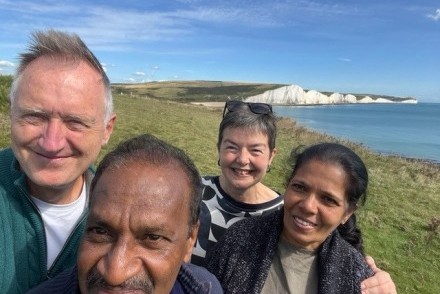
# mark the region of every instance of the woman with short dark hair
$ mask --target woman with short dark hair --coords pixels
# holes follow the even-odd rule
[[[200,219],[200,226],[196,244],[193,251],[191,262],[195,264],[203,266],[205,254],[221,237],[231,224],[248,217],[262,215],[280,209],[283,204],[283,197],[277,192],[264,185],[262,181],[267,172],[270,171],[272,161],[276,153],[275,143],[276,139],[276,120],[271,105],[263,103],[248,103],[235,100],[226,102],[223,114],[223,118],[220,124],[217,145],[219,158],[218,163],[221,169],[221,176],[205,176],[203,180],[204,188]]]

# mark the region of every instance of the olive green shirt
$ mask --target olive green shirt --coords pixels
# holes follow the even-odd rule
[[[277,250],[271,265],[268,276],[266,280],[261,293],[263,294],[286,293],[296,294],[298,293],[313,294],[317,293],[318,286],[317,251],[309,251],[297,246],[292,245],[286,241],[282,236],[278,243]]]

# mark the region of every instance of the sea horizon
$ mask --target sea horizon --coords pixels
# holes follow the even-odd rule
[[[293,118],[301,126],[339,138],[363,145],[375,152],[386,155],[398,156],[435,163],[440,163],[440,103],[432,102],[418,102],[417,104],[395,103],[349,104],[325,105],[297,105],[283,106],[273,105],[274,111],[278,116]]]

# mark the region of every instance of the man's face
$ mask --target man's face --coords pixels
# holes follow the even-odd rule
[[[106,144],[112,131],[114,121],[114,117],[106,124],[104,120],[105,87],[98,72],[84,61],[74,62],[58,58],[44,56],[32,61],[22,74],[16,97],[11,106],[10,114],[12,147],[21,167],[28,177],[31,193],[45,193],[44,188],[61,189],[82,181],[81,177],[89,165],[95,161],[102,145]]]
[[[90,213],[84,237],[79,250],[78,270],[81,293],[97,293],[101,291],[117,292],[130,291],[134,293],[169,293],[175,281],[182,262],[189,261],[197,233],[196,227],[189,237],[189,212],[190,190],[189,182],[183,171],[174,165],[154,166],[144,163],[131,162],[127,165],[114,169],[107,169],[100,178],[91,196]]]

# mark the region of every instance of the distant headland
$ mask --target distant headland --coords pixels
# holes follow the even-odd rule
[[[278,88],[272,90],[268,90],[261,94],[251,96],[246,98],[245,101],[250,102],[262,102],[274,105],[310,105],[345,104],[368,103],[405,103],[416,104],[417,100],[411,97],[405,98],[364,94],[345,94],[334,92],[336,93],[322,93],[315,90],[309,90],[307,91],[297,85],[289,85]]]
[[[228,100],[239,100],[264,102],[276,105],[305,105],[363,103],[409,103],[413,104],[418,103],[416,99],[412,97],[400,98],[402,97],[371,94],[353,94],[343,93],[321,92],[314,90],[306,90],[297,85],[276,84],[222,81],[215,81],[197,80],[195,81],[160,81],[130,84],[124,83],[113,83],[112,88],[115,93],[126,95],[126,94],[152,98],[196,103],[223,103]]]

